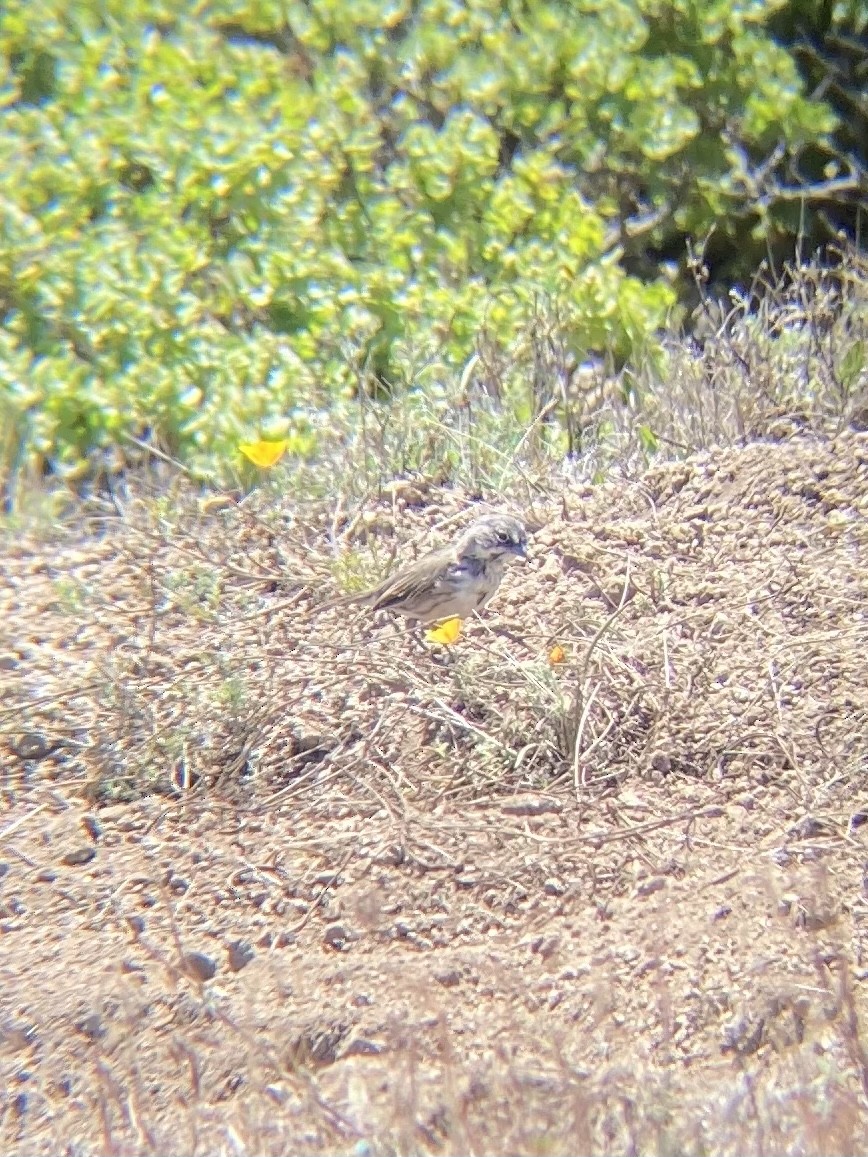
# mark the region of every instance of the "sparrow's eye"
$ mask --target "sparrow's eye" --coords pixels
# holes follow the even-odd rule
[[[502,531],[498,533],[497,538],[500,543],[505,544],[511,543],[512,539],[509,533],[510,532]]]

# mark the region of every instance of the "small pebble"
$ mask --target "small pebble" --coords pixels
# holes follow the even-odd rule
[[[235,972],[240,971],[255,958],[255,952],[251,944],[247,940],[240,939],[230,943],[227,947],[228,965],[230,971]]]
[[[217,965],[210,957],[203,953],[195,952],[188,952],[183,959],[184,972],[193,979],[204,982],[210,980],[216,975]]]
[[[96,855],[96,849],[92,847],[82,847],[71,851],[62,857],[62,863],[67,866],[81,866],[91,861]]]

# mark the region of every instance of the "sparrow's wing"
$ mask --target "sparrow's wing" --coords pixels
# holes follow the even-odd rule
[[[369,591],[345,595],[320,605],[317,609],[323,610],[354,605],[363,605],[378,609],[388,609],[409,600],[415,601],[429,594],[436,596],[449,589],[449,574],[455,563],[454,551],[450,548],[443,548],[426,555],[409,566],[400,570]]]
[[[429,596],[438,597],[449,592],[451,585],[450,579],[455,569],[454,551],[450,548],[444,548],[429,554],[391,576],[359,600],[375,609],[388,609],[398,605],[422,602]]]

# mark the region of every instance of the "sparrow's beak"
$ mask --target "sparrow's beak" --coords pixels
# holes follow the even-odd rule
[[[513,553],[519,558],[526,559],[527,555],[526,543],[515,543],[511,548]]]

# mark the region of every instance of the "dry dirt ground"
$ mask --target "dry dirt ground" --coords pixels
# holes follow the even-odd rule
[[[868,437],[852,434],[762,442],[656,469],[639,483],[547,492],[514,508],[534,530],[529,565],[511,570],[494,603],[447,652],[368,612],[315,610],[337,588],[446,540],[481,508],[471,497],[418,482],[400,483],[359,509],[294,505],[290,497],[129,499],[121,519],[75,525],[49,541],[7,540],[2,563],[0,816],[0,1150],[6,1153],[849,1153],[868,1150],[868,892],[866,886],[868,735]]]

